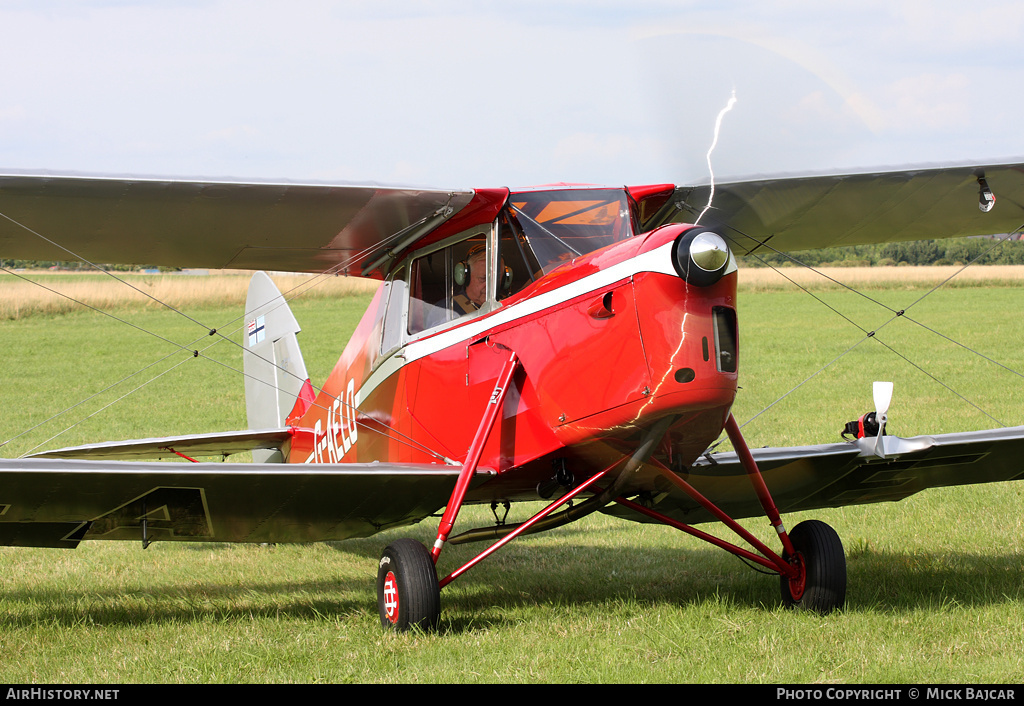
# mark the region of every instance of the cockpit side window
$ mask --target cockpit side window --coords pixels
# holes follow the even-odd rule
[[[472,237],[445,247],[439,248],[412,260],[410,271],[408,334],[413,335],[485,309],[491,289],[490,284],[487,238],[486,233],[477,233]]]
[[[451,268],[450,249],[446,248],[413,260],[410,273],[410,301],[408,324],[408,333],[413,334],[451,320],[448,314],[450,303],[449,272]]]

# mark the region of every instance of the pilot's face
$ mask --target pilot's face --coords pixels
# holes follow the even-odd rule
[[[470,278],[465,289],[466,295],[472,302],[478,306],[483,305],[486,295],[486,271],[485,262],[483,257],[479,257],[470,262]]]

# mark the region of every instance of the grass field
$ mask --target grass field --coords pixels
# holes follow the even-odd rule
[[[261,682],[433,682],[1016,683],[1024,680],[1024,483],[923,492],[902,502],[812,513],[836,527],[846,547],[849,575],[848,608],[825,618],[782,609],[776,578],[753,572],[732,557],[665,528],[591,516],[578,524],[515,542],[442,591],[442,628],[438,635],[387,635],[378,628],[373,580],[382,546],[403,535],[432,542],[434,521],[360,540],[312,545],[155,544],[93,543],[73,551],[0,548],[0,680],[10,683]],[[787,285],[743,283],[740,297],[741,389],[734,412],[752,446],[837,441],[841,425],[871,408],[871,380],[896,381],[890,427],[901,435],[1024,424],[1019,371],[1024,370],[1024,329],[1018,324],[1024,296],[1018,273],[1003,274],[954,291],[943,289],[914,304],[932,285],[902,275],[895,281],[862,285],[872,300],[827,286],[814,286],[818,300]],[[186,351],[211,345],[204,326],[240,338],[240,301],[196,290],[219,278],[189,284],[188,312],[199,324],[160,308],[111,300],[112,312],[138,329],[92,312],[59,314],[23,306],[17,316],[0,316],[4,346],[2,456],[96,440],[242,428],[244,417],[239,349],[222,341],[197,359]],[[366,292],[341,291],[299,299],[292,307],[304,329],[299,339],[314,382],[323,381],[370,297]],[[441,566],[451,568],[480,547],[447,547]],[[913,323],[911,318],[997,360],[1006,370]],[[55,413],[121,380],[127,381],[33,430]],[[489,511],[470,507],[459,524],[485,523]],[[766,541],[771,530],[763,519],[744,523]],[[116,404],[105,406],[159,372],[164,374]],[[1,277],[0,302],[17,298]],[[531,509],[517,506],[514,519],[523,519]],[[140,375],[125,377],[169,355]],[[95,413],[56,437],[69,423]],[[919,366],[897,357],[880,340]],[[804,517],[787,516],[790,528]]]

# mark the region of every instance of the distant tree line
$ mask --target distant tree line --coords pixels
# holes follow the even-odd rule
[[[962,265],[977,260],[974,264],[989,265],[1024,265],[1024,240],[1005,240],[1001,242],[990,237],[966,237],[935,240],[926,240],[818,249],[782,254],[766,249],[759,250],[756,256],[746,256],[738,258],[741,265],[747,267],[808,265],[813,266],[845,266],[849,267],[890,266]],[[45,269],[56,268],[67,271],[94,271],[93,267],[81,262],[61,262],[0,259],[0,267],[11,269]],[[162,271],[175,271],[179,269],[152,266],[102,265],[106,269],[113,271],[133,271],[158,268]]]
[[[0,267],[13,270],[22,269],[44,270],[53,269],[64,271],[96,272],[96,268],[80,261],[67,262],[63,261],[43,261],[8,259],[0,259]],[[104,264],[99,266],[105,270],[112,271],[132,272],[149,269],[159,269],[163,271],[175,271],[179,268],[168,268],[145,265]]]
[[[775,267],[796,265],[800,263],[812,266],[897,266],[962,265],[980,258],[973,264],[994,265],[1024,265],[1024,240],[1006,240],[1000,243],[997,239],[985,237],[966,237],[936,240],[926,240],[818,249],[782,254],[766,250],[758,251],[757,256],[747,256],[739,258],[741,264],[750,267],[770,266]]]

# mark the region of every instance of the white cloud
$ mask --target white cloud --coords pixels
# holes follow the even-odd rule
[[[24,120],[26,116],[26,112],[23,105],[11,105],[9,106],[0,106],[0,121],[11,121],[11,122]]]
[[[849,100],[859,112],[870,120],[870,125],[875,131],[908,132],[933,131],[940,132],[969,129],[972,121],[970,82],[964,74],[958,72],[946,75],[926,74],[903,77],[875,89],[870,96],[860,93],[852,95]]]
[[[999,1],[965,13],[960,3],[850,4],[791,2],[726,7],[711,2],[532,2],[515,6],[494,2],[371,3],[312,1],[294,4],[209,0],[182,5],[127,0],[81,3],[42,1],[0,5],[0,24],[7,30],[0,60],[19,69],[0,74],[1,166],[97,171],[366,180],[410,179],[440,186],[529,184],[571,179],[602,182],[688,180],[701,175],[714,117],[735,85],[739,103],[724,125],[718,163],[727,173],[772,172],[841,166],[872,152],[896,161],[938,160],[970,148],[982,129],[990,151],[1024,155],[1024,138],[1015,124],[1024,100],[1014,88],[1024,82],[1024,63],[1009,38],[1022,27],[1023,8]]]

